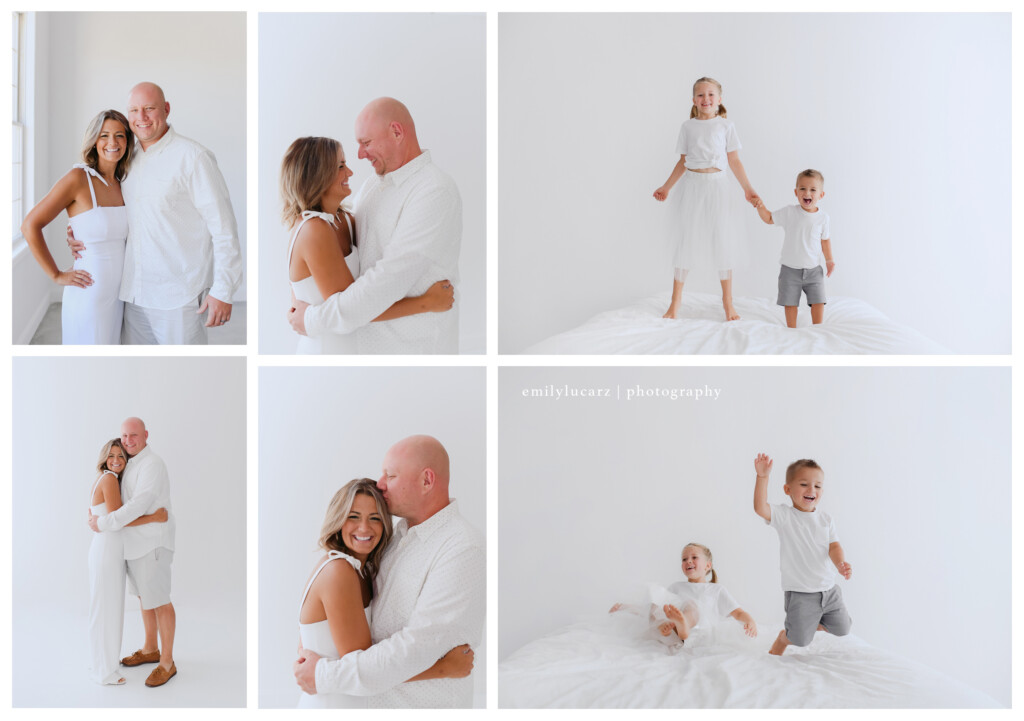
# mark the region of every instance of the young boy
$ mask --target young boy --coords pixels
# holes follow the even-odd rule
[[[825,302],[824,280],[819,258],[823,254],[826,262],[827,276],[831,276],[835,266],[832,256],[829,216],[816,205],[825,196],[823,174],[813,169],[806,169],[798,175],[794,192],[799,202],[770,213],[759,198],[755,204],[758,214],[765,223],[778,225],[785,230],[779,279],[778,305],[784,306],[787,326],[795,329],[801,292],[806,294],[813,324],[822,324]]]
[[[843,550],[837,539],[835,525],[829,515],[816,508],[821,499],[824,474],[819,465],[811,459],[798,460],[788,467],[783,491],[792,500],[792,507],[782,504],[768,505],[767,488],[773,460],[762,452],[755,460],[756,481],[754,495],[754,511],[778,532],[780,543],[780,562],[786,616],[784,630],[778,635],[769,652],[781,656],[788,645],[807,646],[817,630],[824,630],[838,636],[849,634],[851,623],[835,575],[836,571],[849,581],[853,569],[845,559]]]

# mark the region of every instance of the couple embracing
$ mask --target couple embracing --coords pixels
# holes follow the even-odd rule
[[[485,604],[485,555],[479,534],[464,520],[449,493],[449,457],[443,446],[430,436],[410,436],[391,447],[385,455],[380,480],[356,479],[339,490],[330,502],[319,541],[324,554],[306,585],[299,608],[300,655],[293,668],[297,682],[304,692],[298,705],[302,708],[470,708],[473,698],[471,645],[481,637]],[[392,528],[392,513],[402,519]]]
[[[141,418],[130,418],[123,421],[120,439],[113,439],[104,446],[98,465],[99,474],[92,486],[88,522],[90,529],[95,532],[89,551],[90,607],[90,642],[93,679],[101,684],[122,685],[126,680],[118,667],[158,663],[145,682],[148,687],[161,686],[177,673],[172,656],[176,619],[170,597],[175,521],[171,509],[168,472],[163,461],[148,444],[148,432]],[[144,647],[119,661],[123,629],[126,577],[130,594],[139,597],[145,633]]]
[[[207,327],[222,326],[231,319],[231,299],[242,283],[242,259],[236,223],[225,181],[210,150],[179,134],[166,122],[171,108],[160,86],[144,81],[130,90],[126,115],[116,110],[101,111],[88,126],[81,152],[82,162],[75,165],[28,214],[20,228],[38,264],[56,284],[64,286],[62,301],[62,344],[207,344]],[[76,259],[71,269],[61,271],[46,244],[42,230],[65,210],[69,218],[68,242]]]
[[[453,179],[433,164],[430,151],[421,148],[412,116],[406,106],[393,98],[377,98],[358,114],[355,127],[359,158],[370,162],[375,171],[353,198],[349,182],[353,174],[340,143],[332,138],[304,137],[293,142],[283,159],[280,180],[284,224],[291,229],[287,258],[292,300],[288,318],[292,328],[301,335],[298,354],[458,354],[458,317],[453,284],[457,279],[462,227],[462,200]]]

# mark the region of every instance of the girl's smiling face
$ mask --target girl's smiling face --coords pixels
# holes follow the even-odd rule
[[[697,85],[694,90],[693,103],[697,110],[699,117],[706,119],[716,117],[718,114],[721,97],[717,86],[712,83],[705,82]]]
[[[706,582],[706,578],[711,570],[711,564],[701,549],[694,546],[688,546],[684,548],[682,556],[682,569],[689,582],[698,583]]]

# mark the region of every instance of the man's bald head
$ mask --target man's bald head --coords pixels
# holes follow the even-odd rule
[[[131,128],[135,134],[144,150],[162,138],[169,128],[167,120],[170,110],[170,106],[161,87],[151,82],[142,82],[134,86],[129,93],[127,114]]]
[[[398,169],[422,153],[419,145],[414,122],[408,108],[395,98],[381,97],[370,102],[358,115],[355,124],[355,133],[359,148],[358,157],[370,161],[378,175],[383,175]]]
[[[148,432],[143,421],[137,417],[129,417],[122,422],[121,429],[121,439],[122,445],[129,456],[133,456],[140,452],[146,447],[148,439]]]
[[[385,455],[382,478],[378,481],[378,487],[383,492],[392,513],[407,519],[410,525],[421,523],[449,504],[450,461],[447,451],[437,439],[426,435],[415,435],[404,439],[393,445]]]

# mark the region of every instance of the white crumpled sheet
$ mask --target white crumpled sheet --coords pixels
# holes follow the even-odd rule
[[[691,647],[667,647],[636,632],[634,619],[614,615],[571,626],[532,642],[510,655],[499,667],[499,708],[999,708],[995,699],[929,667],[872,646],[853,635],[840,638],[819,631],[808,648],[788,648],[783,658],[768,655],[767,650],[781,628],[761,626],[756,640],[744,637],[738,623],[721,625],[711,642]]]
[[[860,299],[841,297],[831,299],[826,306],[824,323],[811,326],[809,309],[801,305],[797,329],[786,328],[783,308],[766,298],[737,298],[735,304],[740,321],[725,322],[720,295],[686,292],[683,296],[682,318],[671,320],[661,318],[669,303],[669,294],[646,298],[626,307],[601,313],[577,327],[551,337],[524,350],[523,354],[949,354],[949,350],[910,328],[893,322],[876,308]]]

